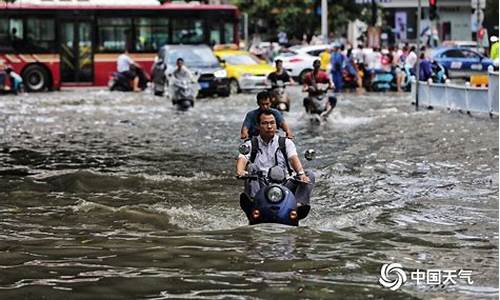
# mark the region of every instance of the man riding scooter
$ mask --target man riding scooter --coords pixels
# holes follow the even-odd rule
[[[281,111],[289,111],[290,107],[290,99],[288,95],[285,91],[286,84],[294,84],[294,81],[284,69],[283,66],[283,61],[279,59],[275,60],[276,71],[270,73],[267,77],[268,82],[271,87],[270,92],[272,102],[270,107],[277,109]]]
[[[119,56],[117,60],[117,72],[125,78],[130,81],[132,81],[132,90],[135,92],[140,92],[144,87],[140,86],[141,80],[145,82],[149,81],[143,73],[141,66],[136,63],[128,54],[128,50],[125,50],[124,53]]]
[[[277,123],[275,117],[271,111],[267,110],[263,110],[258,113],[256,118],[259,128],[259,135],[247,140],[244,145],[250,150],[247,154],[240,154],[236,163],[236,175],[241,178],[247,175],[263,174],[267,175],[273,167],[277,167],[290,176],[293,170],[296,175],[294,181],[291,177],[285,180],[284,186],[290,190],[295,196],[298,207],[302,206],[306,213],[300,217],[305,217],[309,209],[310,198],[315,182],[315,177],[313,171],[304,169],[298,156],[294,142],[290,139],[278,136],[277,131]],[[258,180],[247,180],[245,183],[245,192],[241,195],[243,200],[240,204],[246,212],[252,205],[252,203],[255,199],[257,192],[263,188],[263,182]]]
[[[195,77],[192,73],[184,64],[184,59],[179,57],[176,61],[176,69],[172,73],[173,80],[170,85],[173,88],[171,96],[173,104],[179,106],[180,104],[185,111],[188,107],[194,107],[194,102],[198,92],[198,85],[197,81]]]
[[[323,119],[326,119],[336,106],[337,102],[337,98],[334,96],[328,96],[328,102],[326,102],[324,106],[325,108],[319,111],[315,108],[315,99],[321,98],[326,94],[327,90],[332,90],[336,88],[328,76],[326,72],[320,70],[321,64],[320,60],[315,60],[313,63],[313,71],[307,73],[304,79],[303,92],[308,92],[308,97],[304,98],[303,104],[307,113],[319,114]],[[322,88],[321,85],[326,86],[326,88]]]

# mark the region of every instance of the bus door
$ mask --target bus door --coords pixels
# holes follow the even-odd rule
[[[93,83],[93,64],[92,41],[92,27],[90,21],[72,20],[63,20],[60,24],[60,57],[61,79],[62,83]]]

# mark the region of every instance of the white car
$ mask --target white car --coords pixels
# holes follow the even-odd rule
[[[327,48],[331,47],[331,45],[314,45],[310,46],[294,46],[289,48],[288,51],[281,54],[273,60],[281,59],[283,62],[283,66],[292,77],[297,78],[301,84],[306,73],[312,70],[312,65],[315,60],[319,58],[320,53],[324,51]]]

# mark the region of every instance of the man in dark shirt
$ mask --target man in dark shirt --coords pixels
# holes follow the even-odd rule
[[[279,102],[280,93],[279,88],[282,87],[284,88],[284,84],[286,83],[290,84],[294,84],[294,81],[284,69],[282,60],[278,59],[275,61],[276,71],[270,73],[267,78],[268,83],[271,87],[270,92],[272,107],[277,107]],[[284,100],[287,103],[288,109],[290,104],[290,100],[287,94],[285,93],[283,94]]]
[[[288,82],[293,85],[294,81],[293,80],[284,69],[282,60],[278,59],[275,61],[276,71],[272,72],[268,75],[267,79],[271,84],[272,88],[276,87],[278,83],[278,81],[282,81],[284,83]]]
[[[271,102],[270,97],[268,92],[262,91],[257,94],[257,103],[260,107],[247,113],[243,122],[240,134],[240,138],[244,140],[248,139],[259,134],[257,120],[257,116],[260,111],[267,110],[271,111],[274,116],[276,121],[277,127],[282,129],[285,133],[288,138],[293,138],[293,134],[287,123],[285,121],[280,111],[275,109],[271,108]]]
[[[419,76],[419,81],[426,81],[430,78],[432,78],[432,65],[430,61],[425,57],[425,53],[421,53],[420,55]]]

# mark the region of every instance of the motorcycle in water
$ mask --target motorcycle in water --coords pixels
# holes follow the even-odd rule
[[[382,70],[378,69],[380,70],[373,70],[371,76],[371,80],[369,84],[369,90],[374,91],[387,91],[391,89],[393,81],[394,83],[395,81],[395,77],[393,73],[389,71]]]
[[[359,87],[361,87],[359,81],[360,76],[362,76],[362,74],[358,67],[359,64],[355,61],[349,61],[346,65],[342,70],[343,85],[343,89],[348,90],[354,90]]]
[[[321,115],[327,111],[329,102],[329,98],[327,94],[328,84],[322,84],[318,83],[315,88],[311,87],[309,88],[315,90],[314,95],[309,94],[309,96],[304,99],[304,104],[306,111],[309,115],[312,122],[320,123],[325,118]]]
[[[199,89],[199,85],[196,79],[192,80],[188,78],[177,78],[171,74],[170,76],[171,79],[169,84],[170,90],[170,96],[173,105],[177,106],[178,110],[185,111],[192,107],[194,107],[194,103],[198,93]]]
[[[12,76],[4,70],[0,70],[0,94],[14,94],[16,95],[20,93],[24,93],[25,91],[25,87],[21,77],[20,79]]]
[[[117,72],[113,72],[108,81],[108,86],[111,91],[125,91],[123,92],[133,91],[133,82],[132,84],[133,79],[129,78],[125,73],[115,71]],[[141,68],[134,66],[130,66],[139,78],[139,83],[138,85],[141,90],[145,90],[149,81],[150,81],[148,74]]]
[[[294,194],[285,184],[289,180],[297,180],[294,178],[287,178],[285,170],[278,166],[270,168],[268,174],[251,174],[239,177],[237,179],[248,180],[255,180],[259,181],[260,189],[256,194],[254,198],[250,198],[245,192],[240,195],[240,206],[247,216],[250,225],[265,223],[277,223],[286,225],[299,226],[299,221],[307,216],[310,210],[310,205],[303,205],[299,206]],[[314,159],[315,153],[313,149],[308,149],[305,154],[305,157],[308,161]],[[247,155],[250,149],[244,144],[240,146],[240,153]]]
[[[156,58],[151,70],[151,78],[153,86],[153,92],[155,96],[160,96],[160,97],[164,95],[167,84],[167,78],[166,74],[167,66],[163,59],[161,56]]]
[[[435,83],[445,83],[448,76],[447,72],[443,65],[433,60],[431,63],[432,71],[432,81]]]
[[[277,82],[272,84],[272,86],[270,90],[272,97],[271,107],[276,109],[282,112],[289,112],[290,108],[290,99],[288,95],[285,90],[285,87],[289,84],[282,81],[283,80],[278,80]]]

